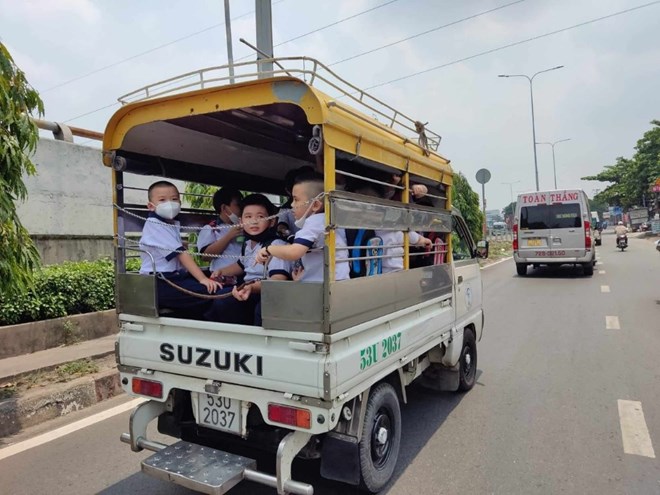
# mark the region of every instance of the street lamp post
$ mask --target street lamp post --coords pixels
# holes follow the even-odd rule
[[[501,74],[497,76],[506,78],[515,77],[523,77],[528,80],[530,87],[531,115],[532,121],[533,143],[535,173],[536,191],[539,191],[539,181],[537,157],[536,147],[535,126],[534,110],[533,87],[533,79],[539,74],[563,68],[563,65],[547,69],[537,72],[530,77],[524,74]]]
[[[566,138],[568,139],[564,139],[553,142],[539,142],[535,144],[541,144],[550,145],[552,148],[553,165],[554,183],[554,188],[557,189],[557,177],[556,172],[555,153],[554,148],[556,144],[563,142],[569,141],[572,139],[570,138]]]

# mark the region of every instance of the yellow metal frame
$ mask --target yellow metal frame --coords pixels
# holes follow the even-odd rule
[[[402,193],[402,202],[407,203],[409,198],[410,174],[425,178],[446,185],[447,197],[446,209],[450,209],[450,190],[452,183],[452,170],[447,159],[438,154],[424,149],[415,142],[376,120],[332,98],[301,80],[293,77],[275,77],[244,82],[237,84],[198,90],[125,105],[114,114],[105,129],[103,144],[103,163],[111,167],[113,152],[120,149],[128,133],[135,127],[154,122],[243,108],[280,103],[290,103],[298,106],[304,111],[310,125],[323,125],[324,155],[323,167],[325,191],[335,190],[335,150],[341,150],[391,167],[402,172],[404,189]],[[329,280],[334,280],[335,231],[330,228],[326,241],[330,261]],[[409,268],[409,237],[406,232],[404,236],[404,268]],[[325,200],[326,225],[330,223],[330,206],[327,196]],[[297,98],[293,100],[278,96],[284,94]],[[281,91],[283,86],[295,91]]]

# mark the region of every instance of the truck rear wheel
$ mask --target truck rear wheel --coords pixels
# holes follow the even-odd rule
[[[463,343],[459,364],[459,391],[468,391],[473,388],[476,381],[477,357],[476,339],[473,331],[469,328],[464,330]]]
[[[519,276],[525,276],[527,273],[527,264],[523,263],[516,263],[516,267],[517,273]]]
[[[397,462],[400,445],[402,423],[398,397],[393,387],[388,383],[380,383],[370,394],[367,405],[359,448],[361,486],[371,493],[379,492],[390,480]]]

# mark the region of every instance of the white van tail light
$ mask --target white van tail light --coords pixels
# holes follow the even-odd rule
[[[591,249],[592,247],[592,241],[590,227],[590,222],[588,221],[584,221],[585,246],[586,249]]]
[[[514,222],[513,229],[513,243],[512,247],[514,251],[518,251],[518,224]]]

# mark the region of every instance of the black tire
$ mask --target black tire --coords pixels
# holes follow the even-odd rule
[[[362,430],[362,435],[359,445],[361,487],[371,493],[377,493],[390,481],[397,463],[400,446],[402,425],[399,400],[395,390],[389,383],[380,383],[370,392]]]
[[[583,272],[585,276],[592,276],[594,272],[594,266],[593,262],[590,262],[583,264]]]
[[[527,265],[524,263],[516,263],[516,267],[517,273],[519,276],[526,276],[527,272]]]
[[[463,342],[459,364],[459,392],[465,392],[471,390],[474,386],[476,382],[477,358],[477,351],[476,338],[472,329],[464,329]]]

